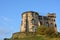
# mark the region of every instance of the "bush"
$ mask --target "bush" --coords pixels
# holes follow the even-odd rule
[[[45,35],[48,27],[41,25],[41,26],[37,28],[36,33],[39,34]]]
[[[52,27],[49,27],[42,25],[41,26],[37,28],[36,33],[42,35],[47,35],[51,37],[57,37],[58,34],[56,33]]]
[[[10,40],[8,38],[4,38],[4,40]]]

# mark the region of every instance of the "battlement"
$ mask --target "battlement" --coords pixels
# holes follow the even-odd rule
[[[56,18],[56,13],[48,13],[47,15],[48,17],[52,17]]]
[[[23,12],[22,15],[28,13],[35,13],[39,15],[38,12],[30,11],[25,11],[27,12]]]

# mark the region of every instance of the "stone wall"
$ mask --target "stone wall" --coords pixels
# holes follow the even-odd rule
[[[21,32],[35,32],[37,26],[40,26],[40,24],[38,16],[39,16],[37,12],[32,12],[28,11],[30,12],[24,12],[22,16],[22,23],[21,28]]]
[[[37,27],[39,27],[41,25],[46,25],[48,27],[53,27],[54,30],[57,31],[55,17],[56,19],[56,14],[54,13],[50,14],[49,12],[47,15],[48,16],[44,16],[40,15],[36,12],[30,11],[26,11],[28,12],[24,12],[22,15],[22,23],[20,32],[35,32]]]

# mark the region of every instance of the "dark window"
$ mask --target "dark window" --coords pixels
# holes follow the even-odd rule
[[[33,19],[32,18],[32,23],[35,24],[35,20]]]
[[[56,28],[56,23],[55,26]]]
[[[55,19],[54,20],[55,22]]]
[[[48,18],[47,17],[43,17],[44,20],[48,20]]]
[[[43,25],[41,21],[40,20],[40,24]]]
[[[32,18],[34,15],[34,13],[32,13]]]
[[[50,24],[53,25],[53,23]]]
[[[51,23],[50,25],[52,28],[53,24],[53,23]]]
[[[39,19],[42,20],[42,16],[39,16]]]

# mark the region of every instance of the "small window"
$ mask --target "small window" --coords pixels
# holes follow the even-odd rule
[[[50,25],[52,28],[53,24],[53,23],[51,23]]]
[[[32,13],[32,18],[34,15],[34,13]]]
[[[55,26],[56,28],[56,23]]]
[[[55,19],[54,20],[55,22]]]
[[[40,21],[41,26],[42,24],[42,22]]]
[[[35,20],[33,19],[32,18],[32,23],[35,24]]]
[[[39,16],[39,19],[42,20],[42,16]]]
[[[53,25],[53,23],[50,24]]]

